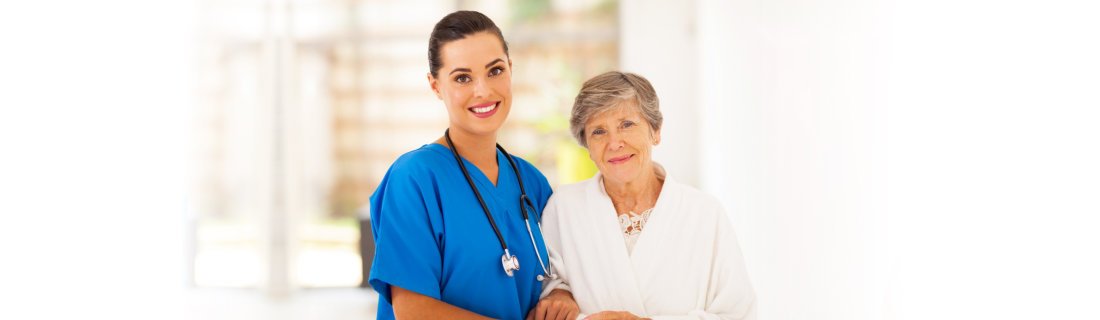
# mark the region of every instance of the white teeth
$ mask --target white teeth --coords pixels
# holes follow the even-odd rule
[[[489,106],[478,108],[472,108],[472,110],[476,113],[485,113],[491,111],[496,108],[496,106],[498,105],[494,104]]]

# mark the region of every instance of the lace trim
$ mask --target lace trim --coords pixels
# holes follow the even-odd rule
[[[630,236],[640,234],[653,209],[651,208],[644,211],[640,214],[634,213],[635,212],[622,213],[618,215],[618,221],[625,236]]]

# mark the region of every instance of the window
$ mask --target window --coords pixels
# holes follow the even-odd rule
[[[440,136],[447,125],[447,115],[427,85],[426,41],[436,20],[457,8],[477,10],[491,16],[504,31],[514,62],[513,89],[514,107],[501,138],[510,151],[536,164],[554,185],[584,179],[595,172],[585,153],[568,134],[568,115],[574,97],[584,79],[618,66],[618,11],[615,1],[457,1],[206,1],[203,10],[198,131],[196,215],[193,220],[192,280],[197,286],[263,288],[279,292],[296,288],[358,286],[363,279],[360,253],[358,220],[371,194],[395,158]]]

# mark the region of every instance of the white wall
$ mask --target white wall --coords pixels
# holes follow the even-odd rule
[[[177,318],[182,306],[179,297],[184,285],[183,226],[188,175],[186,161],[191,152],[187,141],[193,83],[193,59],[194,5],[188,1],[169,2],[123,1],[3,2],[0,6],[0,35],[4,52],[0,57],[0,296],[3,300],[0,319],[55,319],[78,318],[147,319],[152,314]]]
[[[702,155],[704,171],[716,173],[702,186],[725,196],[745,244],[750,269],[754,272],[761,310],[766,319],[880,319],[883,285],[879,233],[883,224],[882,179],[881,150],[876,145],[885,132],[879,127],[882,84],[874,80],[881,77],[881,49],[874,39],[883,24],[875,19],[878,4],[869,1],[851,0],[824,3],[807,1],[702,1],[699,9],[704,51],[700,63],[705,66],[703,102],[705,130],[723,130],[703,134],[714,147]]]
[[[675,173],[686,172],[691,182],[723,199],[735,224],[759,298],[761,319],[952,319],[1095,318],[1099,311],[1088,306],[1098,300],[1100,259],[1100,237],[1086,231],[1100,227],[1100,139],[1100,45],[1094,5],[1064,2],[902,1],[698,0],[685,2],[625,1],[623,7],[623,68],[649,77],[658,90],[668,125],[663,135],[679,135],[660,146],[655,156]]]
[[[874,193],[873,155],[876,132],[876,97],[874,64],[866,60],[877,58],[870,27],[878,22],[849,13],[848,9],[875,10],[873,5],[851,1],[822,4],[792,1],[697,1],[686,2],[626,1],[623,5],[623,68],[647,76],[658,90],[667,124],[655,158],[666,164],[671,172],[723,199],[737,228],[757,293],[762,319],[870,319],[881,313],[881,303],[875,303],[883,289],[878,275],[881,255],[876,254],[875,236],[883,222],[874,214],[881,204],[867,198]]]
[[[654,159],[664,165],[676,179],[693,184],[699,182],[697,162],[691,157],[684,156],[698,153],[699,137],[696,120],[699,111],[696,87],[698,86],[698,65],[694,58],[698,49],[695,33],[694,8],[690,1],[621,1],[620,6],[620,62],[622,71],[633,72],[646,77],[657,91],[665,118],[662,127],[661,145],[654,150]]]
[[[1100,319],[1096,302],[1100,300],[1100,232],[1100,125],[1100,20],[1095,18],[1100,6],[1094,2],[1062,1],[916,1],[896,3],[891,10],[891,58],[889,84],[888,149],[890,218],[888,232],[891,289],[887,292],[889,316],[901,319]]]

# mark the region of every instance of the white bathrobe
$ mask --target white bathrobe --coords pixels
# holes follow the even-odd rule
[[[742,255],[732,226],[717,199],[689,186],[679,183],[667,176],[657,202],[632,251],[628,252],[613,204],[601,185],[599,173],[591,179],[557,188],[545,208],[542,219],[542,228],[553,267],[560,278],[545,282],[543,297],[556,288],[571,290],[582,314],[592,314],[602,311],[628,311],[638,316],[659,319],[755,319],[755,295],[746,272]]]

